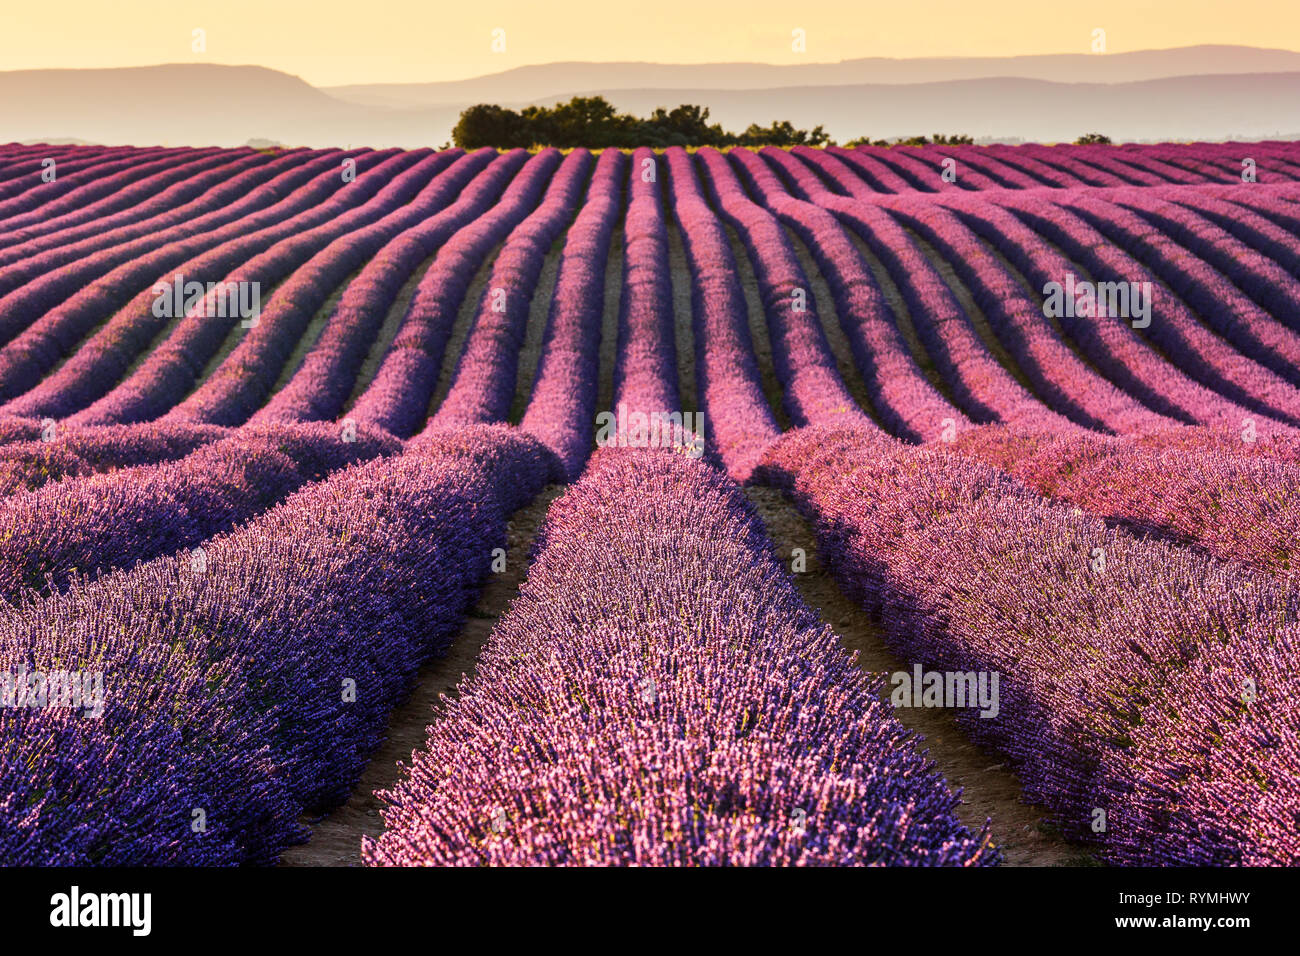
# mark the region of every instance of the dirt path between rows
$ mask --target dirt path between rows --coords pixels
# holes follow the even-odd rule
[[[313,824],[310,843],[289,848],[282,856],[281,866],[360,866],[361,836],[377,837],[382,831],[381,805],[374,792],[389,788],[399,780],[412,753],[424,745],[428,726],[434,722],[442,694],[453,696],[462,678],[473,676],[481,650],[498,618],[507,610],[524,578],[529,552],[549,505],[564,489],[560,486],[548,486],[529,504],[515,513],[509,523],[506,571],[489,576],[478,601],[470,613],[447,656],[431,661],[420,672],[417,685],[408,700],[392,712],[386,741],[373,756],[347,802]]]

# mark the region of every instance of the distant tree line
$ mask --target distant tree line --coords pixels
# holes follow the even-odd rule
[[[483,103],[463,110],[451,134],[455,145],[464,148],[494,147],[505,148],[544,146],[571,148],[702,146],[823,146],[831,140],[820,124],[811,130],[796,129],[789,121],[775,121],[765,128],[753,123],[741,134],[725,131],[719,123],[709,123],[709,108],[684,103],[670,111],[659,107],[645,119],[621,112],[601,96],[575,98],[551,107],[529,106],[519,110]]]
[[[709,108],[685,103],[673,109],[657,108],[646,118],[620,112],[602,96],[578,97],[552,106],[530,106],[517,110],[492,104],[478,104],[463,110],[452,132],[452,141],[460,148],[523,148],[544,147],[574,148],[702,146],[823,146],[836,144],[820,124],[811,130],[797,129],[788,121],[774,121],[765,127],[752,123],[741,133],[728,132],[718,123],[709,123]],[[973,137],[963,134],[935,134],[883,139],[862,136],[848,141],[845,146],[954,146],[975,144]],[[1092,132],[1076,140],[1078,144],[1111,143],[1108,137]]]

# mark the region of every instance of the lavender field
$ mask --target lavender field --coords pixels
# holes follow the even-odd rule
[[[446,150],[0,146],[0,862],[9,865],[995,865],[1300,866],[1300,142],[1143,145]]]

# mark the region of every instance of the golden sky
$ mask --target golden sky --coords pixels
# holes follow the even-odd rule
[[[288,72],[320,86],[373,82],[414,82],[465,78],[528,64],[568,60],[823,62],[865,56],[909,57],[1089,52],[1094,28],[1104,28],[1109,53],[1217,42],[1300,50],[1300,0],[802,0],[472,0],[451,3],[429,0],[64,0],[49,4],[5,0],[0,16],[0,69],[121,66],[189,62],[261,65]],[[793,29],[806,31],[806,52],[791,50]],[[192,30],[206,32],[206,53],[192,50]],[[504,29],[505,51],[493,52],[493,30]]]

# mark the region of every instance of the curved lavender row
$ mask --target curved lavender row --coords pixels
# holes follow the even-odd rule
[[[343,799],[384,735],[389,710],[407,694],[420,664],[446,649],[490,564],[492,548],[504,543],[506,517],[546,483],[553,463],[537,444],[500,426],[454,432],[399,456],[362,464],[306,489],[251,523],[205,543],[206,569],[197,573],[189,556],[159,559],[82,586],[0,621],[0,658],[5,665],[103,672],[104,710],[98,720],[51,709],[0,709],[0,736],[14,758],[0,765],[0,856],[10,864],[201,865],[274,862],[283,848],[307,837],[297,820]],[[196,833],[195,810],[202,810],[206,829]]]
[[[1003,421],[1037,429],[1074,428],[1072,423],[1037,400],[990,354],[969,317],[937,271],[898,222],[878,204],[827,194],[822,196],[839,219],[860,236],[886,268],[903,297],[918,336],[966,417],[975,422]],[[848,182],[834,158],[825,157],[821,169],[838,181]],[[965,423],[958,419],[956,428]]]
[[[1105,377],[1157,413],[1181,421],[1238,429],[1255,414],[1195,381],[1155,352],[1126,322],[1097,321],[1089,317],[1062,315],[1055,321]],[[1052,282],[1060,283],[1076,267],[1022,221],[1002,206],[977,199],[962,199],[949,203],[965,223],[997,249],[1037,288],[1042,289]],[[1060,214],[1050,202],[1042,201],[1033,206],[1021,205],[1022,211],[1036,210],[1043,218]],[[1276,425],[1269,430],[1284,430],[1286,426]]]
[[[682,147],[672,147],[664,152],[670,174],[669,201],[677,223],[691,279],[696,379],[700,410],[706,417],[707,442],[717,451],[732,479],[746,481],[769,443],[781,432],[763,392],[747,320],[747,306],[726,232],[705,199],[691,157]]]
[[[1054,167],[1024,152],[1020,147],[991,144],[981,148],[980,156],[997,165],[1007,180],[1021,182],[1026,189],[1049,188],[1054,189],[1085,185],[1078,177],[1066,171]]]
[[[0,542],[0,607],[66,587],[76,575],[93,575],[187,548],[226,531],[275,504],[295,490],[345,466],[399,450],[401,444],[381,430],[346,431],[331,423],[251,427],[204,446],[177,461],[141,466],[50,485],[0,501],[4,524],[12,533]]]
[[[364,159],[356,165],[360,177],[343,188],[339,174],[327,170],[297,190],[283,206],[274,206],[275,216],[248,216],[238,231],[180,263],[107,319],[59,368],[26,393],[2,407],[9,414],[68,418],[71,424],[116,424],[148,420],[162,414],[193,386],[194,379],[241,318],[229,302],[219,290],[207,293],[191,315],[158,316],[159,286],[168,297],[179,274],[185,281],[245,284],[270,288],[336,237],[386,214],[415,195],[420,186],[446,164],[443,154],[424,155],[415,151],[396,155],[372,167]]]
[[[34,230],[34,234],[0,250],[0,293],[8,293],[58,265],[79,260],[97,252],[101,263],[118,262],[110,258],[109,249],[144,236],[153,236],[164,229],[188,218],[206,205],[195,201],[208,190],[221,190],[217,197],[227,202],[241,197],[257,182],[274,174],[275,167],[266,155],[255,153],[231,157],[223,150],[217,161],[170,185],[155,194],[151,192],[132,207],[101,218],[90,211],[66,214],[60,219],[68,221],[51,233]],[[236,175],[262,170],[259,179],[248,178],[238,191],[227,183]],[[297,157],[302,161],[311,154],[304,150],[287,153],[281,160]],[[154,248],[143,244],[132,248],[132,252]],[[15,238],[27,233],[25,228]]]
[[[1096,281],[1152,282],[1151,322],[1144,332],[1160,347],[1169,360],[1193,378],[1240,405],[1283,421],[1300,422],[1300,391],[1263,366],[1233,350],[1231,346],[1203,327],[1181,302],[1159,294],[1159,282],[1148,269],[1102,235],[1072,208],[1075,204],[1088,204],[1090,200],[1078,198],[1069,200],[1069,208],[1059,198],[1048,201],[1005,194],[998,201],[1027,221],[1029,225],[1085,267]]]
[[[1271,310],[1280,321],[1289,322],[1289,315],[1279,315],[1276,306],[1285,312],[1269,283],[1269,277],[1276,275],[1279,266],[1288,278],[1300,273],[1300,241],[1293,232],[1282,228],[1253,207],[1232,202],[1227,198],[1230,194],[1181,189],[1174,191],[1161,191],[1160,196],[1192,211],[1197,215],[1268,258],[1254,256],[1236,260],[1236,269],[1226,269],[1226,263],[1217,263],[1219,268],[1228,272],[1237,283],[1260,304]]]
[[[153,464],[182,458],[201,446],[227,436],[228,430],[217,426],[112,426],[57,433],[52,441],[34,440],[18,441],[0,446],[0,497],[24,490],[34,490],[48,483],[131,466]]]
[[[972,146],[934,146],[929,149],[938,157],[954,159],[956,165],[952,168],[957,180],[977,189],[1043,189],[1044,183],[1014,166],[1003,161],[988,151],[988,147]]]
[[[101,181],[87,185],[23,217],[15,217],[0,223],[0,247],[13,246],[87,222],[107,223],[111,214],[129,209],[157,194],[159,190],[206,170],[228,163],[240,155],[242,151],[213,148],[183,151],[146,163],[140,163]]]
[[[875,692],[879,690],[801,599],[774,558],[756,515],[730,479],[703,464],[655,450],[601,449],[583,478],[551,508],[526,582],[511,609],[494,630],[475,673],[430,729],[429,739],[396,789],[383,794],[386,830],[377,840],[363,839],[362,862],[372,865],[988,865],[1000,860],[986,833],[972,834],[954,815],[957,800]]]
[[[341,414],[353,390],[359,372],[402,287],[420,263],[431,257],[455,231],[465,210],[486,208],[487,196],[498,193],[500,170],[483,172],[498,154],[486,148],[462,157],[444,175],[449,181],[472,176],[452,204],[400,233],[373,256],[347,285],[329,320],[288,382],[248,419],[250,423],[332,420]]]
[[[954,447],[1012,475],[1044,495],[1068,501],[1092,514],[1144,531],[1155,531],[1198,546],[1221,560],[1245,564],[1268,573],[1291,575],[1300,565],[1300,463],[1293,455],[1279,458],[1263,450],[1253,455],[1231,446],[1229,436],[1180,439],[1176,432],[1166,444],[1159,433],[1130,441],[1091,435],[1058,436],[1013,434],[997,425],[961,435]]]
[[[889,207],[909,227],[937,249],[963,281],[998,338],[1048,406],[1083,426],[1124,433],[1171,425],[1171,420],[1149,409],[1092,370],[1069,349],[1046,320],[1041,305],[1031,301],[1015,278],[989,253],[983,244],[953,213],[937,204],[908,203],[901,208]]]
[[[830,287],[841,325],[847,337],[877,417],[891,433],[911,441],[925,441],[940,437],[949,422],[955,428],[969,426],[968,418],[942,396],[917,365],[897,325],[897,318],[881,293],[869,269],[843,227],[827,207],[839,205],[845,198],[827,190],[809,167],[781,149],[763,149],[762,156],[784,172],[802,198],[795,199],[753,152],[735,149],[729,154],[744,170],[757,198],[800,235]]]
[[[1203,318],[1205,322],[1245,355],[1294,385],[1300,382],[1300,334],[1262,310],[1201,255],[1207,243],[1178,228],[1179,237],[1192,240],[1190,253],[1165,233],[1187,223],[1192,214],[1129,194],[1112,202],[1071,196],[1061,200],[1136,259],[1146,265]],[[1294,416],[1300,408],[1300,392],[1284,406]],[[1157,225],[1118,204],[1135,206],[1157,220]],[[1253,254],[1243,248],[1246,259]]]
[[[293,273],[332,242],[389,215],[408,215],[404,207],[432,177],[448,177],[440,187],[445,198],[487,161],[487,156],[459,161],[459,150],[436,153],[403,171],[404,162],[388,170],[388,162],[364,171],[363,175],[327,201],[258,235],[239,238],[184,269],[187,275],[200,275],[214,268],[215,256],[231,262],[240,251],[264,250],[219,280],[224,283],[257,283],[260,287],[273,286],[272,303],[282,290],[276,285],[287,277],[286,291],[292,297]],[[161,416],[195,388],[205,368],[226,341],[239,316],[218,317],[219,295],[208,293],[200,317],[183,319],[115,389],[67,420],[71,425],[112,423],[149,420]]]
[[[1197,301],[1217,309],[1229,304],[1238,308],[1245,307],[1238,288],[1271,314],[1271,318],[1287,328],[1273,331],[1280,341],[1275,350],[1294,353],[1297,341],[1295,330],[1300,327],[1300,282],[1279,265],[1257,254],[1258,252],[1191,206],[1173,202],[1157,196],[1123,194],[1111,200],[1138,212],[1218,273],[1208,273],[1194,263],[1187,264],[1197,282]],[[1291,237],[1283,249],[1290,252],[1294,260],[1300,250],[1300,240]],[[1251,318],[1263,326],[1270,324],[1255,309],[1247,307]],[[1241,217],[1247,219],[1253,214],[1242,208]]]
[[[0,184],[0,229],[7,227],[7,221],[46,207],[76,191],[132,168],[141,162],[165,156],[170,152],[160,147],[153,147],[94,157],[85,157],[69,161],[56,162],[56,178],[51,182],[43,181],[40,174],[45,171],[43,166],[38,166],[30,180]]]
[[[612,234],[622,208],[622,183],[626,175],[624,154],[617,150],[604,150],[598,158],[584,205],[566,235],[535,378],[519,430],[536,437],[557,456],[567,481],[575,480],[581,472],[591,448],[599,372],[599,348],[604,301],[606,272]]]
[[[827,147],[823,152],[841,159],[847,167],[852,169],[860,180],[869,187],[865,192],[892,193],[904,193],[916,191],[916,187],[889,167],[875,159],[874,154],[864,148],[850,149],[839,147]]]
[[[1165,184],[1169,181],[1163,176],[1134,164],[1124,162],[1118,157],[1116,147],[1103,145],[1090,145],[1072,148],[1069,152],[1070,157],[1074,160],[1105,172],[1128,184],[1142,186],[1156,186]]]
[[[970,708],[959,709],[958,719],[977,741],[1006,755],[1021,779],[1027,799],[1050,808],[1073,840],[1101,842],[1104,854],[1130,853],[1134,862],[1161,863],[1160,849],[1146,845],[1113,796],[1142,764],[1130,739],[1156,707],[1181,698],[1180,678],[1197,656],[1225,641],[1230,644],[1262,629],[1272,634],[1296,621],[1298,597],[1243,569],[1220,564],[1195,552],[1108,529],[1101,520],[1044,502],[1008,477],[961,456],[907,448],[852,429],[804,429],[779,439],[768,458],[768,477],[789,489],[816,526],[823,554],[847,591],[883,620],[889,641],[908,659],[936,671],[999,673],[999,713],[989,720]],[[1189,804],[1179,810],[1182,846],[1188,852],[1219,843],[1199,830],[1205,808]],[[1254,833],[1240,833],[1234,849],[1240,858],[1270,851],[1267,843]],[[1097,808],[1107,812],[1106,829],[1100,835],[1091,830]],[[1191,738],[1214,729],[1194,724],[1177,732]],[[1283,766],[1294,789],[1298,766]],[[1098,548],[1105,559],[1104,571],[1096,571]]]
[[[624,223],[623,268],[614,375],[614,404],[644,414],[680,409],[676,356],[672,291],[669,277],[667,229],[658,180],[659,158],[652,149],[642,147],[632,152],[629,174],[628,202]]]
[[[209,192],[195,204],[211,210],[161,232],[79,258],[70,268],[47,273],[0,301],[0,338],[9,342],[0,353],[0,365],[6,372],[0,399],[9,399],[30,387],[63,355],[70,351],[94,323],[122,306],[144,286],[148,286],[171,267],[245,229],[250,222],[284,217],[286,208],[302,199],[298,189],[310,179],[323,174],[333,160],[333,156],[294,165],[264,184],[268,170],[254,169]],[[32,268],[45,258],[39,256],[20,265]]]
[[[710,148],[697,152],[711,196],[722,218],[738,232],[752,262],[769,329],[775,373],[783,388],[783,402],[791,420],[798,424],[852,419],[870,423],[844,385],[817,314],[812,289],[788,239],[774,215],[749,199],[725,155]],[[802,303],[795,295],[802,291]]]
[[[350,416],[376,425],[404,438],[422,428],[440,376],[444,353],[459,309],[483,259],[536,204],[548,180],[560,162],[559,150],[545,149],[529,159],[522,149],[503,154],[483,178],[470,204],[448,210],[448,226],[456,232],[444,244],[422,278],[381,365],[369,385],[349,411]]]
[[[493,264],[488,282],[454,370],[448,393],[425,429],[442,429],[504,420],[508,416],[516,388],[520,352],[526,332],[534,292],[550,247],[571,222],[594,160],[586,149],[578,149],[567,155],[556,171],[536,209],[511,230]]]
[[[1132,180],[1126,179],[1107,171],[1074,158],[1071,150],[1061,147],[1044,146],[1037,144],[1024,144],[1017,148],[1027,156],[1077,180],[1080,186],[1128,186],[1133,184]]]
[[[202,385],[164,417],[172,421],[208,421],[232,425],[244,422],[256,412],[273,391],[277,379],[314,314],[324,306],[332,290],[360,268],[386,244],[403,231],[446,208],[451,199],[461,193],[471,169],[465,166],[450,177],[439,176],[413,201],[376,223],[334,241],[302,267],[278,290],[260,324],[249,333]],[[527,204],[532,207],[543,182],[528,178],[525,174],[523,182],[534,187]],[[475,226],[496,221],[490,214],[479,219]],[[457,215],[472,218],[472,213],[462,209]],[[516,168],[506,157],[506,165]]]

